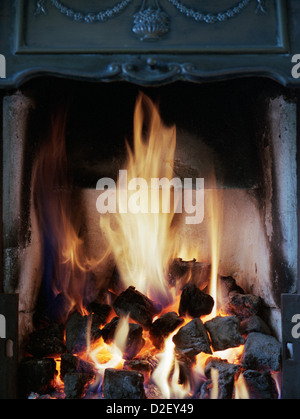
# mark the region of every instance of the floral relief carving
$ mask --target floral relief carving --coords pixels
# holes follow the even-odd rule
[[[112,7],[94,12],[84,12],[72,9],[59,0],[35,0],[36,4],[35,15],[47,15],[49,6],[56,8],[59,12],[75,22],[83,22],[89,24],[104,22],[117,17],[125,10],[130,3],[135,3],[140,2],[141,6],[138,12],[133,15],[133,22],[132,31],[138,37],[140,41],[156,41],[160,39],[170,31],[170,19],[166,12],[161,7],[158,0],[151,1],[143,0],[122,0],[115,3]],[[202,11],[187,7],[182,0],[163,0],[174,6],[180,14],[197,22],[211,24],[221,23],[237,16],[253,1],[257,2],[256,12],[261,12],[265,13],[265,0],[241,0],[231,7],[225,10],[215,13],[202,12]]]

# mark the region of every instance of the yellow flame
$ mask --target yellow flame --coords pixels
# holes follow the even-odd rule
[[[235,399],[250,399],[248,389],[244,378],[242,374],[241,373],[235,383]]]
[[[174,370],[171,382],[171,392],[172,398],[176,398],[181,399],[185,398],[190,393],[191,387],[189,382],[182,384],[179,383],[180,368],[179,363],[175,357],[174,364]]]
[[[158,355],[160,361],[157,367],[152,374],[152,379],[157,386],[160,390],[164,398],[169,399],[171,396],[171,390],[169,384],[169,377],[171,369],[173,364],[174,358],[174,344],[172,340],[172,334],[166,339],[164,351]]]
[[[122,353],[124,353],[126,347],[127,339],[129,331],[129,315],[125,316],[121,316],[118,322],[114,337],[114,341],[115,345],[119,348]]]
[[[236,364],[239,363],[241,355],[242,355],[244,349],[244,345],[239,345],[241,346],[229,348],[222,351],[216,351],[212,354],[216,357],[226,360],[230,363]]]
[[[108,216],[102,215],[100,219],[100,225],[107,238],[122,279],[126,286],[133,285],[141,292],[154,299],[170,302],[171,297],[168,288],[166,279],[170,259],[174,257],[176,244],[172,237],[172,230],[171,226],[174,216],[174,206],[171,181],[173,177],[173,166],[176,141],[176,134],[175,127],[167,128],[162,122],[157,109],[148,97],[140,95],[137,100],[134,116],[134,147],[133,151],[127,145],[128,158],[126,169],[127,179],[119,178],[117,188],[117,212]],[[166,189],[159,191],[154,188],[146,189],[140,180],[146,180],[147,186],[151,184],[152,179],[164,179],[170,180],[165,185]],[[136,212],[129,211],[128,206],[133,202],[139,204],[143,201],[147,208],[137,205]],[[144,122],[150,120],[147,137],[144,141],[143,131]],[[129,185],[139,187],[130,192]],[[164,200],[160,199],[164,192]],[[135,185],[130,184],[134,179]],[[144,114],[144,107],[148,113]],[[166,210],[169,206],[170,210]]]
[[[203,352],[200,352],[196,357],[196,363],[193,369],[194,373],[195,376],[196,374],[203,377],[205,376],[205,365],[206,361],[210,356],[211,358],[211,354],[207,354]]]
[[[223,202],[222,191],[219,189],[217,189],[216,180],[214,173],[213,172],[211,179],[212,188],[208,192],[207,201],[209,217],[210,242],[211,244],[211,274],[209,294],[214,298],[215,303],[212,312],[210,316],[214,318],[217,314],[218,308],[218,277],[220,257],[220,243],[222,235],[223,209]]]
[[[172,338],[177,333],[177,328],[173,333],[168,336],[165,341],[165,347],[162,353],[158,355],[159,360],[159,364],[153,372],[151,377],[153,381],[157,386],[161,392],[163,397],[167,399],[174,398],[185,398],[189,393],[191,389],[190,384],[191,383],[179,384],[179,379],[180,369],[179,364],[175,356],[174,349],[175,346]],[[172,372],[172,368],[174,368],[173,374],[170,380],[170,376]]]
[[[215,368],[212,367],[211,370],[211,380],[212,382],[211,397],[209,398],[214,399],[218,399],[219,391],[219,386],[218,382],[219,378],[219,371]]]

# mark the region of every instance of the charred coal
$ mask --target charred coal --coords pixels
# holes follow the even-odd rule
[[[188,283],[190,284],[185,285],[182,291],[180,300],[179,311],[180,316],[188,315],[195,318],[210,314],[214,305],[214,300],[210,295],[203,292],[194,284]]]
[[[160,350],[164,348],[164,344],[166,337],[176,329],[180,325],[185,321],[178,316],[177,312],[169,312],[164,314],[154,321],[150,328],[150,338],[155,347]]]
[[[143,376],[140,372],[136,371],[131,371],[121,370],[110,368],[105,369],[104,377],[103,394],[106,399],[145,399],[144,385],[144,381]]]
[[[154,302],[144,295],[138,291],[132,285],[123,292],[117,297],[113,304],[113,307],[117,315],[120,316],[129,314],[130,317],[144,327],[144,328],[149,329],[152,323],[152,318],[156,315],[161,311],[162,307]]]
[[[201,352],[211,354],[210,343],[206,328],[205,328],[201,319],[196,319],[192,320],[180,329],[177,333],[173,338],[173,342],[175,343],[175,348],[176,352],[189,356],[194,356]]]
[[[237,316],[228,316],[224,317],[218,316],[206,322],[205,325],[209,333],[211,339],[212,345],[214,351],[219,351],[238,346],[245,343],[245,340],[239,331],[240,322]]]

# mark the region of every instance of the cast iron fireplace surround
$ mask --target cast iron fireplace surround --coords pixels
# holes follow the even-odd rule
[[[297,87],[298,79],[292,78],[292,56],[299,53],[299,2],[295,0],[271,0],[213,1],[209,6],[203,2],[189,0],[185,2],[174,0],[144,0],[102,1],[100,6],[98,0],[63,2],[50,0],[30,1],[1,1],[1,53],[6,57],[7,77],[1,80],[1,88],[19,87],[25,80],[46,74],[98,81],[110,81],[123,80],[145,85],[158,85],[179,80],[198,82],[245,76],[268,76],[285,85]]]
[[[295,69],[300,51],[300,5],[298,0],[218,0],[207,2],[196,0],[179,1],[175,0],[110,0],[100,1],[66,0],[62,1],[46,0],[2,0],[0,6],[0,53],[5,57],[5,75],[2,71],[0,82],[0,99],[15,94],[32,81],[46,77],[72,80],[81,82],[103,83],[107,86],[120,82],[144,88],[158,88],[166,86],[170,89],[177,83],[208,86],[212,83],[225,83],[229,80],[258,78],[261,85],[265,79],[267,85],[274,83],[276,90],[296,103],[297,129],[299,124],[299,98],[300,76]],[[300,340],[291,334],[293,315],[300,313],[299,293],[300,288],[299,261],[297,260],[298,271],[292,287],[283,287],[281,305],[282,327],[282,398],[300,398]],[[7,351],[7,339],[15,343],[18,339],[13,324],[17,322],[18,298],[15,294],[5,294],[5,280],[1,274],[0,288],[3,298],[0,314],[4,311],[7,317],[5,339],[0,336],[1,352]],[[16,374],[18,352],[15,350],[11,360],[0,366],[0,398],[13,398],[17,392],[13,378]],[[297,165],[299,165],[299,136],[297,132]],[[287,342],[293,346],[293,357],[288,352]],[[1,225],[6,225],[4,217]]]

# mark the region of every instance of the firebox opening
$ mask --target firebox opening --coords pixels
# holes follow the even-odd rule
[[[204,221],[194,226],[178,221],[175,239],[190,246],[176,256],[186,261],[196,260],[207,265],[213,263],[209,228],[212,216],[208,210],[209,202],[222,202],[222,233],[218,237],[220,249],[217,274],[225,278],[232,277],[246,293],[258,296],[263,300],[264,320],[280,340],[280,296],[282,292],[291,292],[296,288],[297,260],[297,232],[293,229],[296,217],[296,119],[293,93],[270,80],[252,78],[198,85],[180,82],[154,88],[142,87],[125,83],[98,84],[51,78],[40,78],[27,83],[17,92],[4,98],[4,158],[10,156],[11,167],[4,167],[5,193],[11,205],[4,206],[4,246],[5,292],[18,292],[20,296],[21,341],[25,343],[27,337],[50,307],[57,316],[61,303],[49,288],[56,259],[60,258],[49,245],[54,231],[40,230],[41,221],[37,215],[38,206],[44,206],[43,195],[47,189],[41,182],[36,196],[32,195],[32,177],[47,173],[47,167],[63,171],[49,170],[49,176],[65,176],[60,188],[50,191],[55,202],[57,197],[67,198],[67,220],[58,220],[58,226],[68,224],[77,226],[75,248],[83,248],[92,266],[94,261],[103,258],[104,262],[89,270],[87,288],[81,289],[84,296],[82,310],[100,296],[107,302],[125,289],[120,288],[120,276],[113,257],[106,257],[107,239],[99,225],[102,216],[97,212],[96,203],[99,192],[95,189],[99,178],[110,178],[115,181],[126,160],[125,139],[132,148],[134,135],[133,120],[137,98],[141,90],[158,105],[161,119],[168,130],[176,124],[176,145],[174,159],[173,174],[180,179],[191,178],[204,178]],[[53,137],[65,142],[65,155],[44,154],[43,172],[35,172],[37,157],[53,133],[53,125],[56,131]],[[287,199],[293,211],[286,211]],[[140,131],[147,131],[146,120]],[[49,216],[51,220],[61,217],[57,215]],[[67,268],[63,275],[67,276],[71,274]],[[74,253],[64,257],[72,260]],[[19,123],[14,123],[17,114]],[[211,176],[213,170],[216,180]]]

